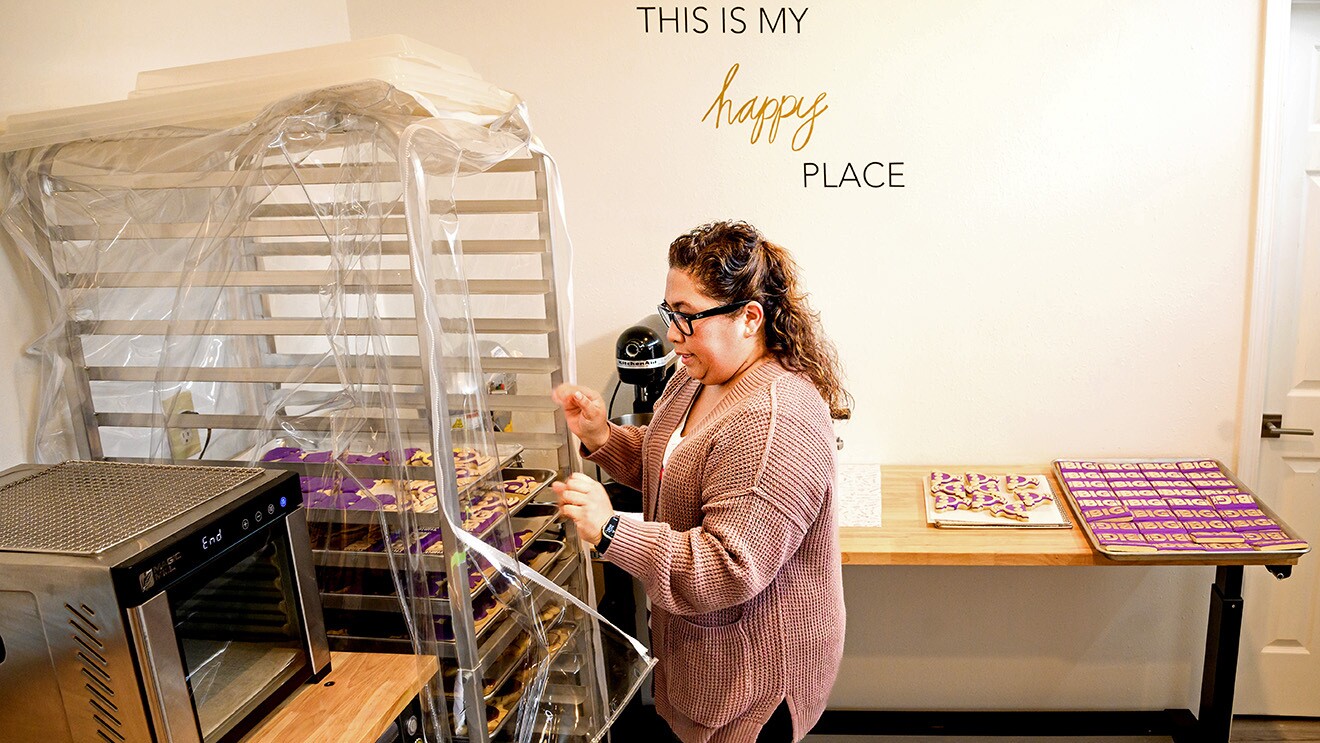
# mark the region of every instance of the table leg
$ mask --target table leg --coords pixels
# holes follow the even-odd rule
[[[1194,740],[1206,743],[1227,743],[1229,739],[1243,614],[1243,566],[1218,566],[1211,594],[1200,705]]]

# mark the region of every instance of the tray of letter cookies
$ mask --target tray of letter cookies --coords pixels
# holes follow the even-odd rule
[[[1047,477],[1040,475],[1007,474],[1003,475],[967,472],[931,471],[925,478],[925,500],[928,524],[943,528],[1024,527],[1033,528],[1071,528],[1071,522],[1065,509],[1060,506]]]
[[[1202,560],[1208,555],[1279,557],[1304,555],[1311,547],[1218,461],[1207,459],[1120,459],[1088,460],[1056,460],[1053,466],[1093,548],[1113,559],[1149,559],[1156,555],[1169,561]]]

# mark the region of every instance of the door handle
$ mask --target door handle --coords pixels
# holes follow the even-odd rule
[[[1314,435],[1314,431],[1310,429],[1300,429],[1286,428],[1282,427],[1282,414],[1264,414],[1263,419],[1261,433],[1261,437],[1273,439],[1279,438],[1283,435],[1290,435],[1309,436]]]

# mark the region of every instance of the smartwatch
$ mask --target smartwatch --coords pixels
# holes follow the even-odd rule
[[[621,518],[616,514],[609,519],[603,527],[600,539],[594,550],[599,554],[603,554],[608,547],[614,535]]]

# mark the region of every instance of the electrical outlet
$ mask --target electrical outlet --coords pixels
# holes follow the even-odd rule
[[[185,460],[196,456],[201,453],[200,431],[196,429],[169,427],[167,433],[169,446],[172,460]],[[171,422],[177,421],[182,414],[187,413],[196,414],[191,391],[185,390],[171,397],[162,400],[163,410],[167,415],[171,415]]]

